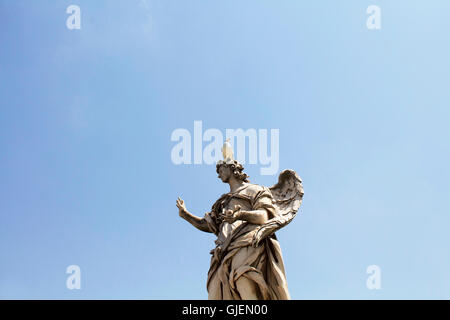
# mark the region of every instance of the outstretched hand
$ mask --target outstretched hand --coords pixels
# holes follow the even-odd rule
[[[176,206],[178,207],[179,211],[179,215],[180,217],[184,216],[184,215],[187,211],[184,201],[180,198],[178,197],[176,201]]]

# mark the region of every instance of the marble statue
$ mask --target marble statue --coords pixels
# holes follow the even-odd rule
[[[302,202],[303,192],[302,181],[294,170],[282,170],[277,184],[270,188],[250,183],[242,165],[234,159],[232,150],[227,140],[222,149],[224,160],[220,160],[215,167],[219,178],[230,186],[230,191],[219,198],[212,207],[211,211],[205,214],[203,218],[194,215],[187,210],[184,201],[178,198],[176,202],[180,216],[201,231],[213,233],[217,236],[212,254],[207,280],[208,299],[219,300],[282,300],[290,299],[281,250],[275,232],[285,226],[293,220]]]

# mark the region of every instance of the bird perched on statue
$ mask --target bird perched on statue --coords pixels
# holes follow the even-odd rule
[[[222,148],[222,152],[224,160],[234,160],[234,156],[232,147],[230,143],[230,138],[228,138],[224,143]]]

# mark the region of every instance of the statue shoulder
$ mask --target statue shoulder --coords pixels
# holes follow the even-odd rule
[[[255,184],[247,183],[246,187],[240,192],[242,192],[248,195],[253,197],[262,192],[267,191],[265,192],[270,192],[270,190],[266,187],[259,185]]]

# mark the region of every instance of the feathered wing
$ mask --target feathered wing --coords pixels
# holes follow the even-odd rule
[[[291,222],[295,216],[302,202],[304,192],[301,179],[295,171],[287,169],[280,173],[278,183],[273,186],[274,187],[269,188],[273,196],[274,202],[273,204],[277,211],[278,215],[259,227],[253,239],[253,246],[258,246],[262,240],[273,233]]]

